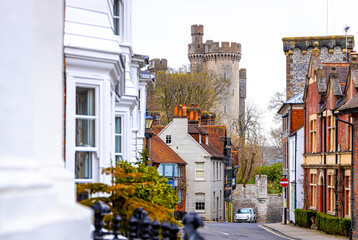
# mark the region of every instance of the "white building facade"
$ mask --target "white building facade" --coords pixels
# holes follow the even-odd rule
[[[185,161],[187,162],[186,171],[187,194],[186,197],[186,212],[196,212],[206,220],[217,220],[224,219],[224,162],[222,158],[215,158],[208,150],[210,147],[207,135],[205,141],[196,141],[188,132],[188,119],[184,117],[175,118],[157,135],[173,150]]]
[[[304,154],[304,127],[302,127],[288,137],[288,143],[289,169],[290,199],[289,213],[288,220],[295,223],[295,217],[294,210],[298,208],[299,209],[303,209],[304,205],[304,190],[303,186],[304,182],[304,170],[301,165],[304,163],[303,152]]]
[[[135,162],[139,152],[143,150],[146,89],[147,81],[153,78],[140,75],[140,68],[145,66],[148,62],[148,57],[134,54],[132,49],[131,26],[132,0],[101,0],[85,1],[67,0],[65,8],[64,48],[65,64],[65,104],[66,108],[65,121],[65,150],[66,168],[74,175],[76,183],[95,182],[111,183],[110,179],[101,174],[101,169],[115,165],[118,159]]]
[[[32,240],[89,240],[91,236],[91,228],[92,214],[90,210],[76,203],[73,176],[65,170],[63,155],[63,135],[64,131],[63,118],[63,68],[63,0],[42,1],[26,0],[18,1],[2,1],[0,9],[0,26],[6,34],[2,35],[0,42],[0,50],[2,57],[0,68],[1,77],[0,86],[1,125],[0,146],[0,239],[13,240],[23,239]]]

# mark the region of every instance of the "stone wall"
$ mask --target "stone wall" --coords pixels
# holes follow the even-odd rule
[[[282,207],[283,201],[281,196],[277,194],[267,194],[267,176],[262,174],[260,178],[257,174],[255,177],[255,184],[246,184],[246,187],[242,184],[238,184],[233,192],[233,208],[235,213],[239,208],[254,208],[257,214],[257,218],[258,222],[270,223],[281,222],[282,218]]]

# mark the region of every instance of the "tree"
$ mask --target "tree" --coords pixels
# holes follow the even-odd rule
[[[162,124],[166,125],[172,120],[174,107],[183,104],[187,105],[192,104],[198,104],[203,109],[210,111],[218,100],[230,85],[230,80],[218,78],[211,72],[202,71],[200,72],[188,72],[186,68],[183,68],[177,71],[173,70],[163,71],[158,71],[155,73],[156,81],[151,97],[154,98],[154,103],[156,110],[160,112],[162,116]]]
[[[239,165],[240,166],[237,177],[237,182],[240,184],[247,184],[250,179],[258,167],[263,163],[265,140],[262,129],[260,120],[263,113],[255,104],[248,102],[246,105],[245,113],[239,113],[245,115],[231,120],[231,137],[234,145],[238,147]]]
[[[282,120],[281,115],[277,113],[277,112],[282,105],[285,101],[284,96],[285,96],[284,92],[280,92],[278,91],[274,93],[274,94],[271,98],[268,107],[269,111],[270,110],[276,111],[275,112],[273,119],[274,125],[275,126],[277,127],[271,127],[269,134],[270,138],[271,145],[275,147],[276,149],[282,149],[282,134],[281,135],[282,129]],[[282,155],[282,151],[278,152],[278,156]]]
[[[113,185],[108,185],[101,183],[89,183],[77,185],[78,191],[83,192],[88,191],[95,196],[80,202],[88,207],[99,200],[109,205],[113,214],[119,214],[123,220],[122,227],[122,231],[128,230],[127,222],[135,209],[141,206],[148,214],[148,216],[161,222],[165,220],[169,222],[179,223],[173,217],[174,208],[178,201],[176,194],[168,183],[168,179],[160,175],[154,167],[146,166],[144,161],[139,162],[134,167],[131,163],[124,161],[120,161],[117,166],[103,169],[103,173],[107,175],[112,175],[113,181]],[[108,225],[112,216],[106,216],[105,220]],[[145,156],[141,156],[143,161]]]

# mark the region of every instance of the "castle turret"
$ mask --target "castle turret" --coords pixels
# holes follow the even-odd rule
[[[204,33],[203,25],[192,25],[191,28],[192,43],[196,43],[201,44],[203,43],[202,38],[202,37]]]
[[[321,57],[324,62],[331,63],[335,62],[336,63],[346,62],[347,52],[349,53],[354,47],[354,36],[350,35],[347,36],[343,35],[336,35],[334,36],[322,36],[300,37],[291,37],[283,38],[283,49],[286,56],[286,99],[288,100],[300,93],[304,90],[305,79],[307,74],[311,51],[314,49],[314,43],[317,42],[321,53]]]
[[[202,37],[204,33],[202,25],[192,25],[191,28],[192,43],[188,44],[188,56],[190,63],[190,67],[192,71],[200,71],[204,70],[213,73],[218,79],[222,79],[225,82],[229,82],[229,87],[223,92],[219,102],[215,108],[215,112],[219,115],[223,124],[229,123],[229,119],[237,119],[239,116],[240,107],[239,98],[240,87],[239,72],[239,64],[241,57],[241,44],[236,42],[215,42],[211,40],[207,40],[204,44]],[[246,93],[246,71],[245,74],[245,86],[242,86]]]

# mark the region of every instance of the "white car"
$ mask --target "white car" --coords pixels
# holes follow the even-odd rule
[[[255,212],[253,208],[242,208],[238,209],[235,215],[235,222],[247,222],[251,223],[255,222],[256,223],[257,221],[257,217]]]

